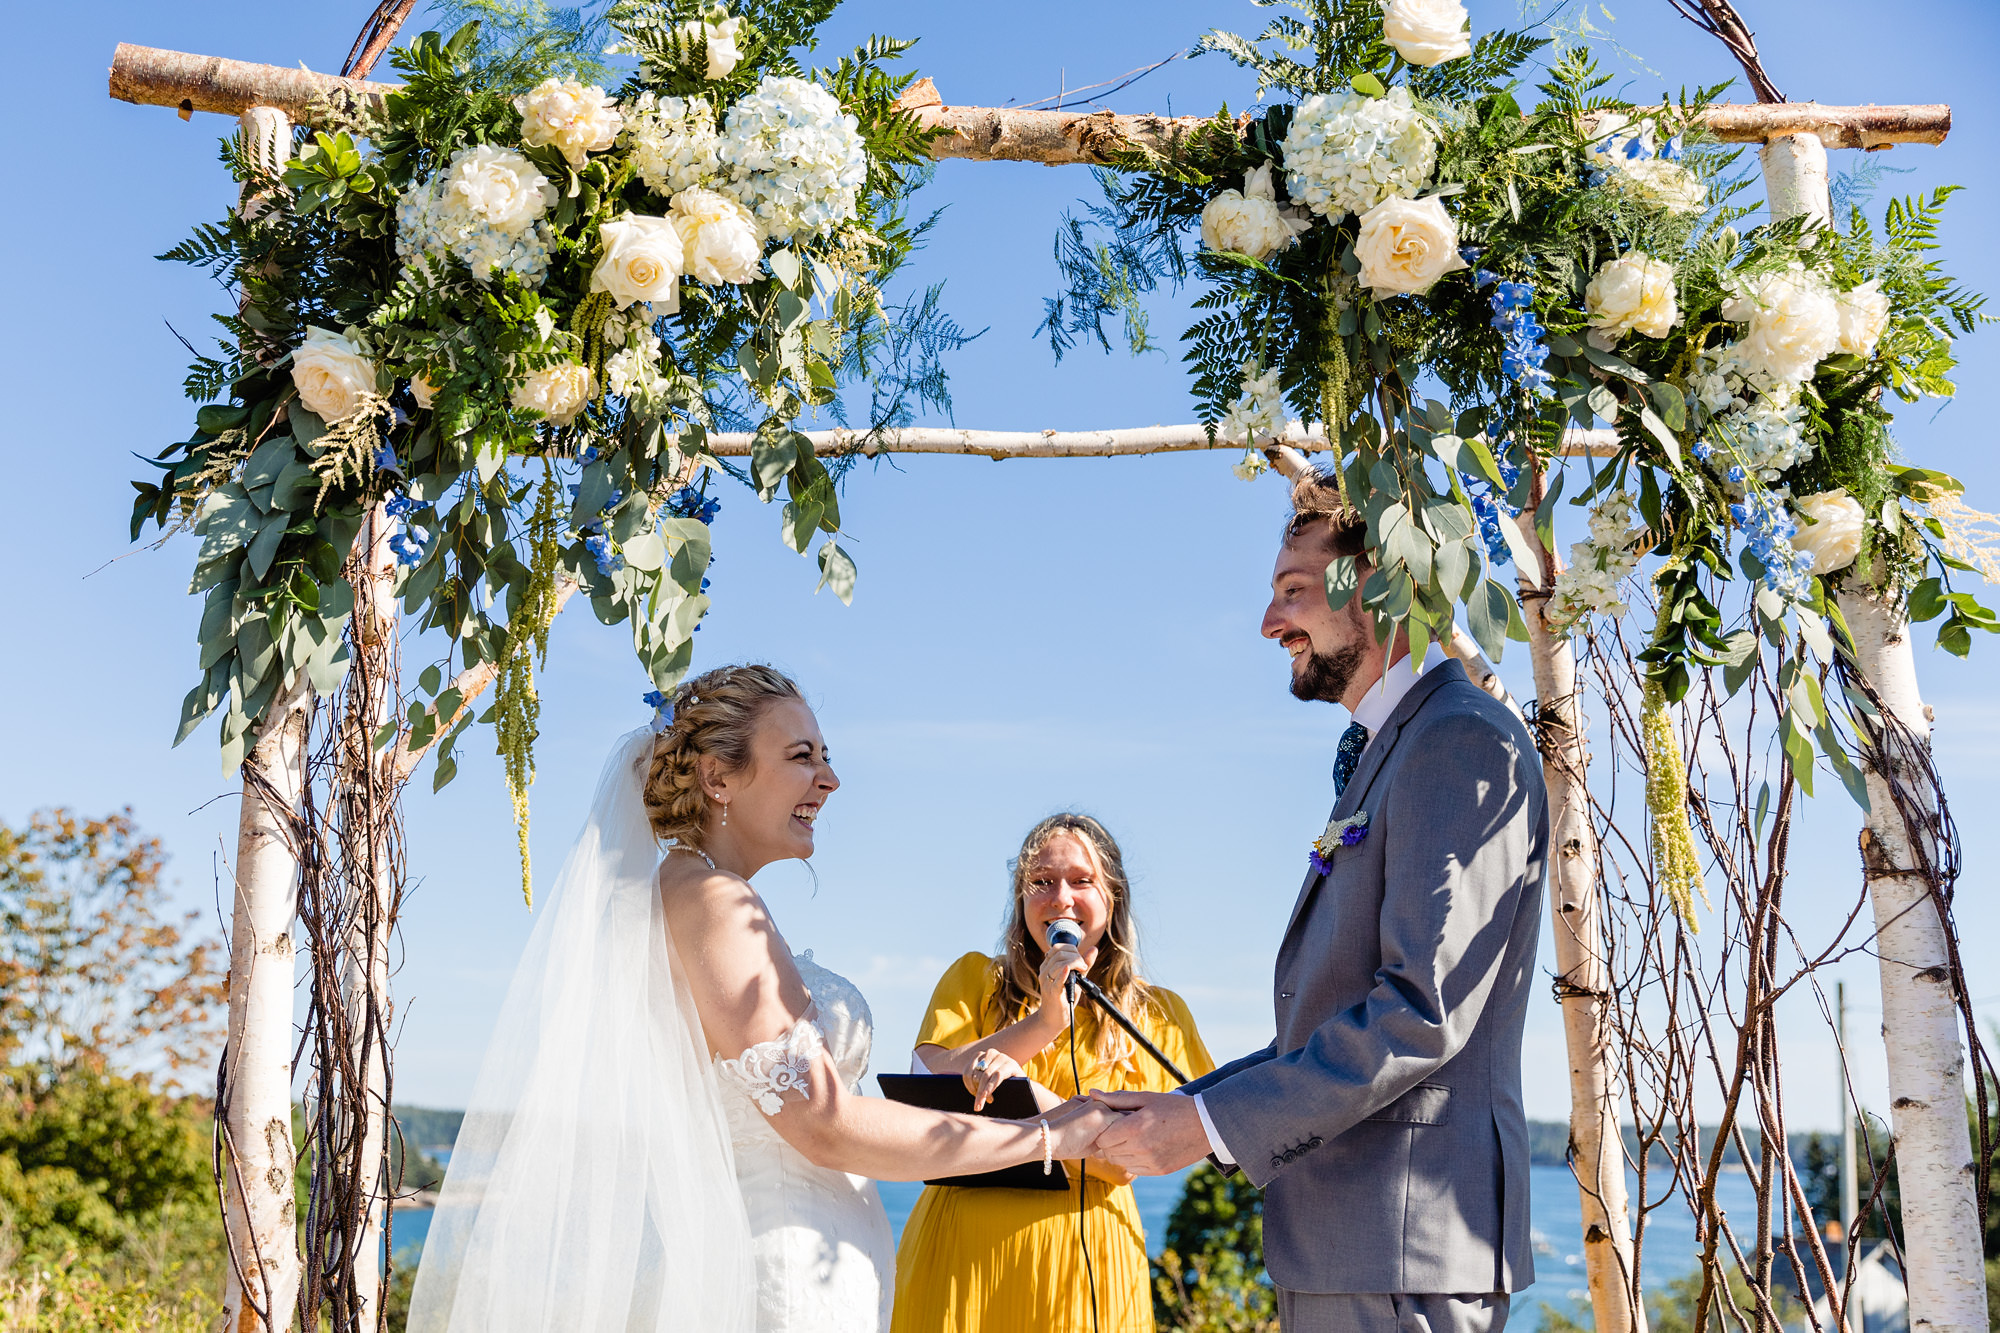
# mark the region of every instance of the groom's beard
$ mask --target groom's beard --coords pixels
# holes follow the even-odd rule
[[[1306,657],[1303,669],[1293,675],[1290,687],[1295,697],[1303,701],[1317,701],[1339,703],[1346,694],[1366,655],[1360,644],[1350,644],[1331,653],[1313,653]]]

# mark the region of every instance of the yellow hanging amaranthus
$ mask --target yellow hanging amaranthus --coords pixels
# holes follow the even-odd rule
[[[1705,887],[1699,859],[1687,813],[1688,781],[1684,761],[1671,723],[1663,688],[1649,679],[1644,687],[1641,719],[1646,771],[1646,802],[1649,815],[1653,856],[1660,883],[1690,933],[1699,933],[1699,922],[1694,914],[1693,895],[1700,894],[1704,909],[1711,906]]]
[[[496,733],[515,816],[524,901],[532,908],[532,877],[529,838],[530,821],[528,791],[534,779],[533,746],[538,736],[539,701],[534,682],[535,665],[545,661],[548,633],[555,611],[554,582],[560,547],[562,490],[552,465],[545,459],[545,476],[537,492],[535,508],[529,522],[530,574],[527,590],[509,628],[509,636],[499,664],[496,703]]]

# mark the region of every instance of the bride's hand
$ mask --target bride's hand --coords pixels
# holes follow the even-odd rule
[[[1086,1158],[1100,1133],[1121,1117],[1120,1113],[1089,1099],[1076,1099],[1046,1116],[1049,1127],[1051,1154],[1055,1159],[1072,1160]]]
[[[1021,1076],[1024,1072],[1018,1062],[1004,1051],[990,1047],[980,1052],[962,1076],[964,1082],[974,1098],[974,1112],[980,1111],[1003,1081],[1010,1077]]]

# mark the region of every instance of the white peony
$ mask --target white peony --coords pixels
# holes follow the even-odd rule
[[[1391,196],[1413,196],[1429,180],[1435,165],[1437,136],[1428,119],[1415,108],[1407,88],[1399,85],[1380,98],[1351,91],[1315,95],[1299,106],[1281,146],[1288,190],[1293,200],[1336,222],[1348,212],[1362,213]]]
[[[700,19],[691,20],[680,25],[676,34],[679,45],[690,54],[701,53],[705,60],[705,79],[712,80],[726,78],[742,59],[737,43],[738,31],[743,21],[740,17],[731,17],[718,23]]]
[[[1858,558],[1865,531],[1865,511],[1843,488],[1795,499],[1793,507],[1798,517],[1811,521],[1799,525],[1799,531],[1790,539],[1794,550],[1812,554],[1812,573],[1826,575],[1848,567]]]
[[[670,219],[628,214],[602,224],[599,230],[602,254],[592,274],[588,290],[609,292],[620,310],[637,301],[651,302],[664,314],[679,310],[678,282],[684,270],[685,254],[680,232]]]
[[[1362,215],[1354,249],[1361,266],[1358,280],[1378,299],[1387,295],[1426,292],[1442,274],[1469,267],[1460,254],[1456,224],[1437,197],[1420,200],[1390,198],[1374,206]]]
[[[727,174],[720,156],[720,136],[712,107],[704,98],[681,98],[644,93],[637,98],[626,126],[626,139],[631,146],[633,163],[641,178],[658,194],[667,199],[694,185],[713,186]]]
[[[513,106],[522,116],[522,141],[531,146],[554,145],[573,168],[584,166],[588,153],[603,151],[612,147],[624,121],[604,89],[572,80],[548,79],[514,100]]]
[[[1697,175],[1676,163],[1661,158],[1644,158],[1620,163],[1607,179],[1611,188],[1635,200],[1674,212],[1692,213],[1700,211],[1707,203],[1707,188]]]
[[[1201,216],[1202,243],[1211,250],[1234,251],[1262,261],[1293,244],[1299,234],[1310,228],[1310,219],[1290,217],[1277,205],[1271,176],[1272,164],[1267,162],[1246,173],[1243,190],[1224,190],[1205,206]]]
[[[558,197],[556,189],[524,155],[486,143],[456,153],[443,177],[443,205],[461,211],[503,232],[516,233],[528,228],[554,206]]]
[[[510,401],[514,408],[538,412],[551,423],[558,426],[569,426],[596,393],[594,377],[588,367],[575,362],[562,362],[534,371],[512,393]]]
[[[1217,425],[1217,437],[1227,442],[1254,445],[1257,440],[1284,436],[1289,420],[1277,369],[1260,372],[1254,361],[1246,361],[1241,368],[1240,393]]]
[[[1602,265],[1586,287],[1584,306],[1591,327],[1590,342],[1606,351],[1630,331],[1657,338],[1665,336],[1680,319],[1673,266],[1635,250]]]
[[[1471,54],[1472,48],[1468,33],[1468,13],[1459,0],[1382,0],[1384,12],[1383,27],[1384,38],[1412,65],[1433,67],[1449,60]]]
[[[680,237],[684,251],[684,265],[686,274],[706,284],[754,282],[760,276],[762,244],[755,222],[748,210],[733,198],[706,189],[690,188],[673,197],[670,218]]]
[[[1739,296],[1723,305],[1725,319],[1748,321],[1749,329],[1737,346],[1737,354],[1751,369],[1765,372],[1773,378],[1796,384],[1810,380],[1819,361],[1838,349],[1841,331],[1840,309],[1834,295],[1817,275],[1806,271],[1796,263],[1792,268],[1768,275],[1749,285]]]
[[[310,326],[302,344],[293,354],[291,374],[303,406],[328,423],[344,420],[362,410],[376,391],[375,367],[356,343],[344,335]]]
[[[1887,324],[1890,308],[1889,297],[1881,292],[1879,280],[1870,280],[1859,287],[1837,294],[1839,329],[1838,351],[1863,358],[1871,357]]]
[[[834,95],[818,85],[796,77],[766,75],[754,90],[729,107],[718,148],[732,175],[727,189],[749,208],[768,237],[779,241],[822,234],[855,216],[857,196],[866,179],[868,159],[856,117],[845,113]]]

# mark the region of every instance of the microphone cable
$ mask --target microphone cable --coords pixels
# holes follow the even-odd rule
[[[1098,1296],[1087,1238],[1087,1196],[1088,1176],[1087,1159],[1079,1159],[1078,1197],[1078,1240],[1088,1284],[1092,1333],[1098,1333]],[[1069,1003],[1069,1042],[1073,1081],[1076,1095],[1085,1096],[1081,1081],[1077,1045],[1077,1027],[1080,1014],[1080,996],[1078,1002]]]

